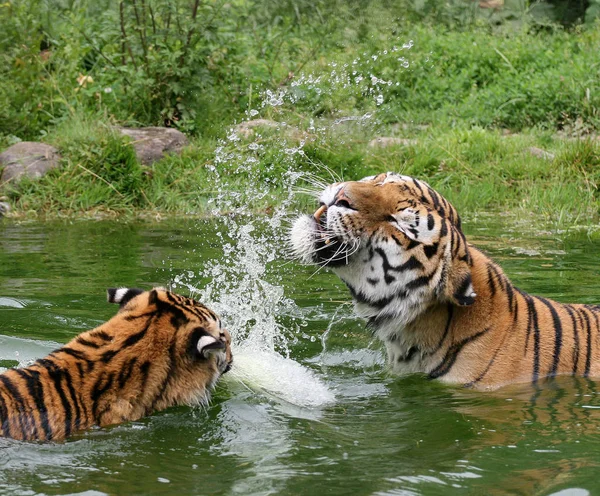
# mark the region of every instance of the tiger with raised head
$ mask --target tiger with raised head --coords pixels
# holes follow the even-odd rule
[[[211,390],[221,375],[230,369],[232,362],[230,334],[224,329],[218,316],[208,308],[192,299],[158,288],[149,291],[121,288],[108,290],[108,301],[120,305],[118,313],[108,321],[95,329],[82,333],[67,344],[25,368],[12,368],[0,375],[0,435],[21,440],[61,440],[76,432],[95,426],[105,426],[133,420],[174,405],[207,404]]]
[[[563,304],[541,297],[530,295],[515,287],[497,264],[465,240],[458,213],[448,201],[423,181],[390,172],[356,181],[342,182],[330,185],[319,195],[320,206],[314,215],[303,215],[296,220],[291,230],[291,245],[301,261],[328,267],[342,279],[353,297],[357,314],[367,320],[368,326],[385,344],[391,369],[399,373],[426,373],[430,378],[482,389],[493,389],[512,382],[537,382],[542,378],[565,374],[600,377],[600,305]]]

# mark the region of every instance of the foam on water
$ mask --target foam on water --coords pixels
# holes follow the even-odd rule
[[[291,359],[273,352],[253,349],[252,343],[248,343],[234,349],[235,366],[231,372],[231,377],[242,382],[252,389],[257,388],[271,396],[297,406],[310,407],[320,407],[334,402],[335,398],[330,390],[316,374],[306,367]]]
[[[319,407],[334,402],[334,395],[318,375],[288,356],[290,340],[294,339],[302,320],[302,314],[293,301],[285,296],[281,281],[270,281],[268,265],[277,258],[279,252],[273,247],[275,229],[278,219],[272,218],[243,223],[229,218],[221,233],[223,254],[216,259],[208,262],[199,273],[203,277],[209,277],[212,283],[200,289],[190,283],[187,273],[175,279],[174,285],[184,285],[198,294],[198,298],[217,312],[221,317],[232,336],[234,359],[234,366],[227,380],[238,380],[251,389],[266,393],[270,397],[301,407]],[[266,222],[266,226],[260,226],[260,222]]]

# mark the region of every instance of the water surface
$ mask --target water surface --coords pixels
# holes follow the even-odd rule
[[[184,294],[192,287],[211,300],[232,324],[246,370],[255,355],[262,368],[245,376],[233,373],[221,382],[208,409],[177,407],[135,422],[79,434],[67,442],[39,444],[0,440],[0,492],[4,494],[349,494],[555,494],[596,494],[600,485],[600,386],[591,380],[562,378],[541,385],[510,387],[494,393],[480,393],[442,385],[418,376],[397,378],[387,374],[381,350],[353,315],[348,292],[332,274],[297,265],[275,255],[266,266],[235,271],[240,238],[229,252],[219,223],[204,221],[152,223],[89,222],[0,223],[0,358],[2,365],[25,364],[114,315],[116,308],[105,302],[105,288],[117,286],[147,287],[172,284]],[[600,244],[582,235],[529,230],[510,220],[490,216],[466,221],[466,231],[472,241],[493,256],[521,289],[565,301],[600,303]],[[264,342],[267,329],[276,356],[244,344]],[[274,374],[272,387],[261,374]],[[313,391],[319,401],[309,401]]]

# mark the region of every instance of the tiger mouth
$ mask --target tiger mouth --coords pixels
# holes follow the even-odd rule
[[[322,266],[334,267],[346,265],[350,262],[348,255],[350,251],[349,246],[338,236],[333,234],[327,225],[327,205],[321,205],[313,215],[316,228],[315,237],[315,248],[314,252],[315,262]]]

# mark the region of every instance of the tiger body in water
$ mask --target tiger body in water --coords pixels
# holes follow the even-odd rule
[[[231,367],[232,359],[229,334],[222,326],[219,317],[208,308],[192,299],[158,288],[149,291],[122,288],[108,290],[108,301],[120,304],[119,313],[96,329],[82,333],[67,344],[27,367],[10,369],[0,375],[0,435],[22,440],[61,440],[80,430],[135,420],[174,405],[206,404],[217,379]]]
[[[432,378],[482,389],[495,389],[505,384],[519,382],[537,382],[542,378],[565,374],[600,378],[600,306],[577,304],[570,305],[527,294],[514,286],[498,265],[482,252],[466,241],[456,209],[441,195],[424,182],[408,176],[389,173],[358,180],[329,185],[319,196],[321,206],[314,215],[301,215],[292,226],[291,243],[294,251],[302,261],[328,267],[346,284],[353,298],[357,314],[367,320],[368,326],[385,344],[391,369],[399,373],[423,373]]]

